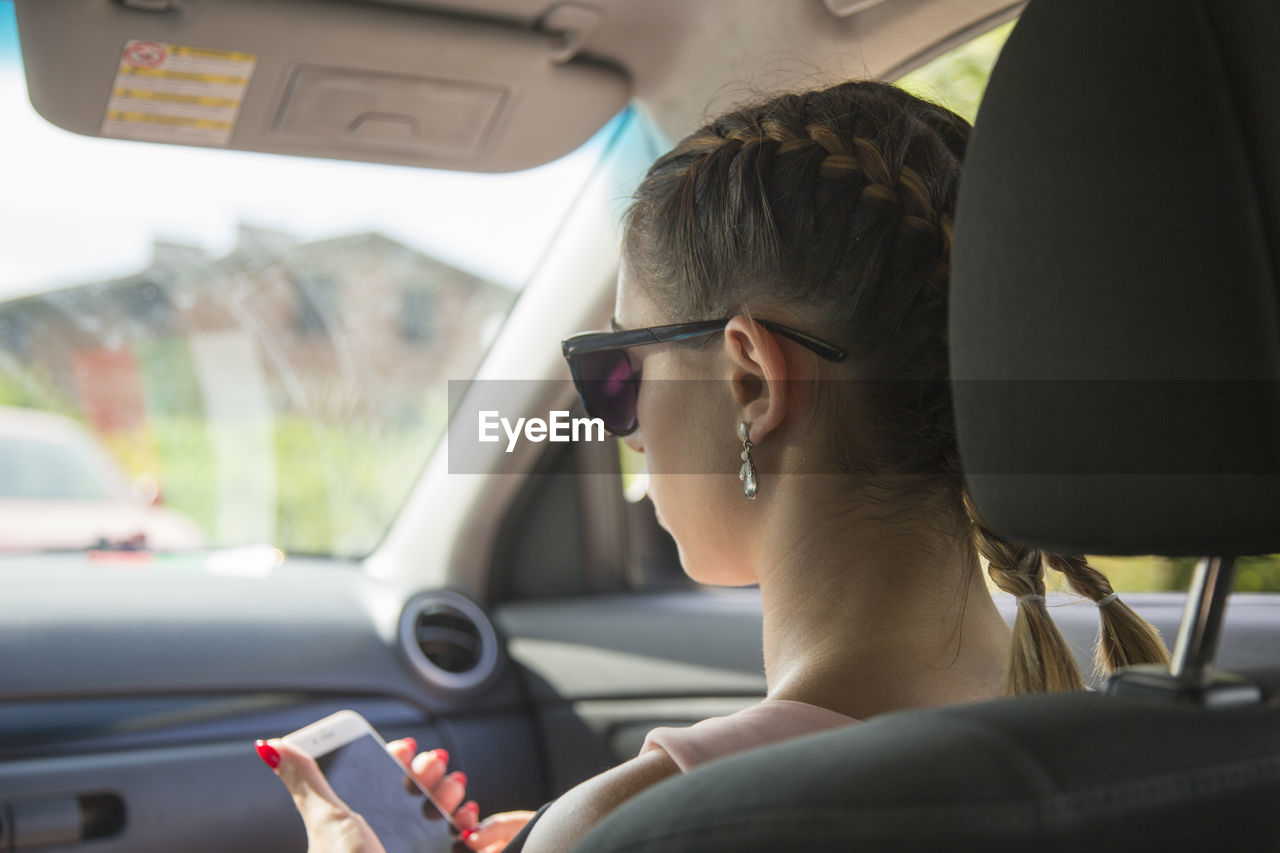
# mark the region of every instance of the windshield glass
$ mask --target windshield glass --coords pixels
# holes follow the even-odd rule
[[[545,167],[504,175],[471,174],[81,137],[54,127],[35,114],[26,96],[12,3],[0,2],[0,127],[4,127],[5,188],[0,197],[0,497],[0,551],[96,548],[188,549],[268,544],[293,553],[361,556],[378,544],[440,438],[447,418],[447,380],[471,377],[581,189],[629,118],[622,114],[576,152]],[[36,501],[42,529],[58,531],[41,539],[30,528]]]

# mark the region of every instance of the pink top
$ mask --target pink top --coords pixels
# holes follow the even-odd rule
[[[759,703],[728,716],[714,717],[687,727],[663,727],[652,729],[644,742],[640,755],[659,747],[667,753],[683,773],[708,761],[748,749],[856,723],[857,719],[811,704],[789,700],[765,699]]]

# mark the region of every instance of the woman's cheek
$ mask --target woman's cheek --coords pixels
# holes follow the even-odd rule
[[[670,522],[667,527],[676,540],[684,569],[691,578],[701,583],[724,586],[738,586],[756,583],[742,530],[734,528],[739,514],[726,511],[725,500],[732,495],[728,477],[721,475],[687,475],[671,478],[668,484],[679,494],[678,506],[667,506]]]

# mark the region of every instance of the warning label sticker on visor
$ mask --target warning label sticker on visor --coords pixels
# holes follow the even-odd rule
[[[256,62],[254,54],[189,47],[131,39],[124,47],[101,129],[101,135],[127,139],[226,147],[230,140],[241,104]]]

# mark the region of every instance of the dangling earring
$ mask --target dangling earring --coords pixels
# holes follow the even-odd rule
[[[751,458],[750,452],[753,445],[749,437],[749,428],[747,422],[741,421],[738,428],[738,434],[743,443],[743,449],[741,453],[742,465],[740,469],[739,477],[744,483],[744,494],[747,499],[755,499],[758,492],[757,472]]]

